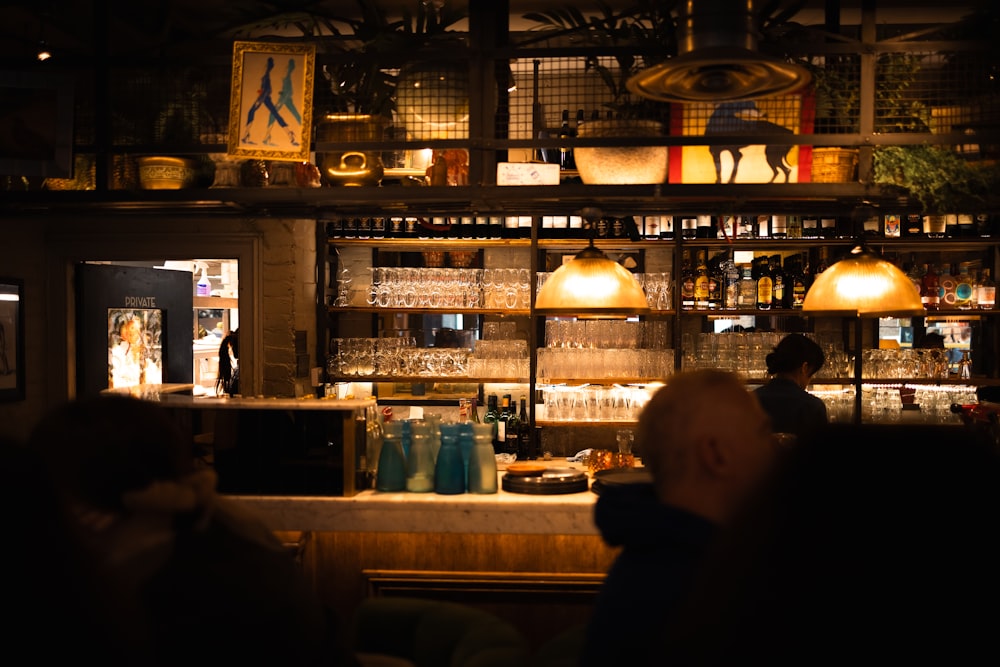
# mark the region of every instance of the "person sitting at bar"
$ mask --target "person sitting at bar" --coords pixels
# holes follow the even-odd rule
[[[312,589],[300,565],[258,517],[215,491],[216,473],[210,468],[195,468],[186,440],[168,411],[157,404],[122,395],[101,395],[68,402],[54,409],[34,428],[28,441],[78,523],[88,554],[115,576],[115,583],[138,605],[151,631],[149,648],[162,664],[277,664],[295,666],[355,665],[353,654],[339,651],[338,631],[330,622],[335,620]]]
[[[806,389],[814,376],[825,363],[825,356],[821,347],[811,339],[801,334],[793,333],[785,336],[766,357],[767,372],[771,377],[768,382],[755,390],[755,394],[761,405],[770,417],[773,430],[778,433],[792,434],[797,441],[805,438],[828,423],[827,409],[822,399],[809,393]]]
[[[657,664],[710,667],[736,665],[776,666],[873,664],[972,665],[995,660],[996,629],[1000,626],[1000,567],[1000,453],[987,433],[960,426],[933,424],[832,424],[787,452],[768,481],[712,545],[675,623],[658,627]]]
[[[750,492],[771,469],[776,453],[767,416],[736,374],[719,370],[703,369],[675,374],[654,394],[639,416],[636,444],[644,466],[651,474],[652,482],[607,487],[596,500],[595,521],[606,543],[622,548],[600,589],[586,632],[579,663],[585,667],[642,664],[648,642],[671,616],[677,604],[683,599],[693,575],[718,526],[725,523]]]

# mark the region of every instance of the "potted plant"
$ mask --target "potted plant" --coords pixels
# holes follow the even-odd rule
[[[607,112],[607,118],[586,120],[578,129],[578,138],[620,137],[625,138],[662,136],[669,118],[669,105],[632,94],[625,85],[634,74],[659,62],[676,53],[676,34],[669,6],[649,0],[641,0],[626,10],[615,9],[602,0],[594,0],[595,12],[586,15],[574,5],[524,14],[523,18],[536,22],[544,40],[566,37],[582,38],[588,46],[615,47],[613,54],[614,66],[609,66],[607,57],[585,56],[584,73],[598,76],[607,88],[608,97],[603,106]],[[667,180],[667,146],[579,146],[573,150],[581,180],[586,184],[616,184],[661,183]]]
[[[828,56],[805,64],[812,74],[815,94],[814,134],[856,134],[861,131],[860,114],[860,57],[854,54]],[[907,95],[906,91],[916,82],[922,65],[919,56],[900,53],[887,53],[879,56],[876,67],[874,131],[880,133],[929,132],[930,111],[922,102]],[[846,182],[854,179],[858,160],[858,147],[813,147],[812,182]]]
[[[993,163],[973,163],[963,158],[949,146],[925,145],[911,146],[879,146],[874,153],[873,177],[875,183],[902,188],[921,205],[924,212],[932,214],[950,213],[981,204],[1000,187],[1000,165]]]

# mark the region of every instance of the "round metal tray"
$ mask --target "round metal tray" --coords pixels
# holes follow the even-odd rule
[[[570,468],[548,468],[538,474],[512,476],[508,473],[503,476],[501,482],[502,489],[509,492],[539,495],[549,495],[575,493],[589,490],[589,482],[586,472]]]

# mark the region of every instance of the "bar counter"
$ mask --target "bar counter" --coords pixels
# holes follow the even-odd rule
[[[352,497],[229,496],[257,512],[274,530],[441,533],[587,535],[598,535],[593,519],[593,507],[597,496],[591,491],[551,495],[539,495],[509,492],[501,489],[495,494],[471,494],[443,495],[434,493],[384,492],[365,490]],[[550,463],[556,467],[582,469],[579,465],[556,460]]]

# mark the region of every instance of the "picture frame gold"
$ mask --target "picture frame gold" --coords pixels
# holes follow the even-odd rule
[[[312,103],[315,65],[315,44],[236,41],[234,45],[227,150],[228,156],[300,162],[309,160],[312,124]]]

